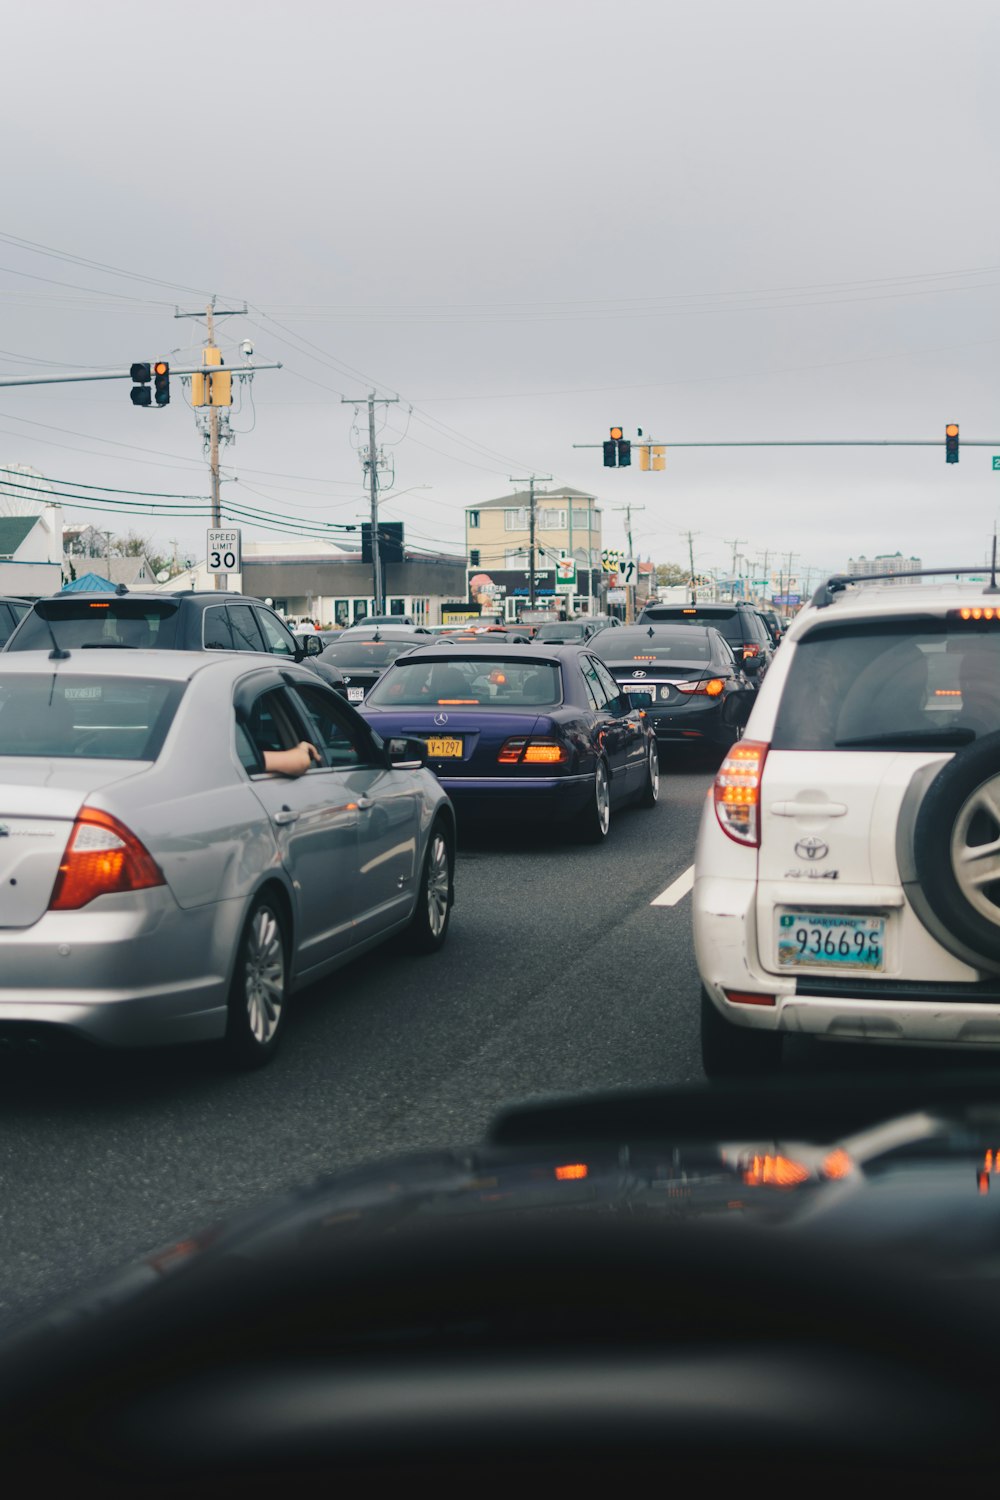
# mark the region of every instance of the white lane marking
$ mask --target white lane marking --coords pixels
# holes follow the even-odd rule
[[[694,882],[694,866],[692,865],[668,887],[649,904],[653,906],[673,906],[677,904],[692,890]]]

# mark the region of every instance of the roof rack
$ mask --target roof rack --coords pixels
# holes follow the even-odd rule
[[[981,563],[971,566],[900,571],[889,574],[836,574],[831,576],[815,590],[810,602],[815,608],[826,608],[835,602],[836,598],[846,590],[849,585],[866,582],[884,582],[890,578],[894,581],[901,579],[917,579],[927,577],[956,577],[960,575],[982,574],[985,566]],[[1000,593],[996,578],[997,553],[997,540],[994,536],[992,561],[990,565],[990,581],[983,589],[984,594]]]

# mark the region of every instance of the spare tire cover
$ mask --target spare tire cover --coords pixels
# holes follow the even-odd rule
[[[962,959],[993,971],[1000,971],[1000,732],[977,739],[947,762],[928,785],[916,811],[912,836],[914,884],[907,883],[907,892],[922,921],[943,946]]]

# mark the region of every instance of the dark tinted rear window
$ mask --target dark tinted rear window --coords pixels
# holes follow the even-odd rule
[[[562,697],[560,668],[552,662],[534,662],[526,658],[506,659],[502,657],[477,658],[444,655],[418,660],[398,659],[378,681],[368,696],[365,705],[389,709],[396,707],[426,707],[441,704],[510,708],[557,704]]]
[[[41,675],[0,677],[0,756],[153,760],[158,755],[186,684],[141,679],[60,675],[56,670]]]
[[[740,645],[745,639],[743,618],[736,608],[719,608],[708,610],[686,608],[682,606],[652,606],[648,612],[644,612],[644,623],[668,622],[677,625],[698,625],[702,627],[710,626],[718,629],[728,642]],[[751,635],[753,631],[747,630],[746,634]]]
[[[390,641],[370,641],[346,640],[332,644],[323,651],[319,659],[333,664],[342,669],[362,669],[368,667],[382,667],[392,662],[399,656],[425,642],[396,640]]]
[[[170,600],[152,602],[124,597],[110,596],[101,600],[60,598],[38,601],[9,642],[9,650],[51,650],[54,642],[62,649],[95,649],[104,647],[171,648],[175,645],[178,603]]]
[[[709,661],[712,655],[711,640],[703,630],[696,631],[677,626],[646,625],[639,627],[626,627],[611,631],[600,632],[590,644],[590,649],[607,661]]]
[[[830,629],[809,635],[798,642],[781,700],[772,742],[775,749],[808,750],[887,748],[955,748],[982,735],[1000,731],[1000,631],[950,627],[945,621],[899,621]]]

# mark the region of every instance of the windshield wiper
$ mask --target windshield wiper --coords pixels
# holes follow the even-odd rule
[[[977,737],[975,731],[969,728],[951,727],[952,728],[896,731],[834,740],[834,748],[893,746],[933,749],[967,745]]]

